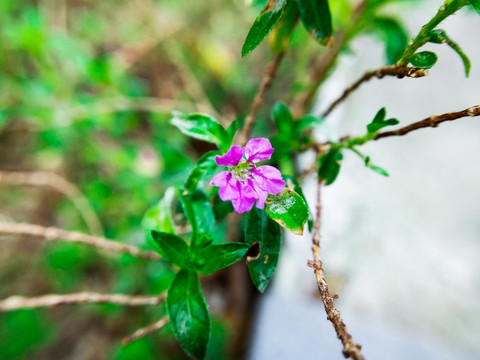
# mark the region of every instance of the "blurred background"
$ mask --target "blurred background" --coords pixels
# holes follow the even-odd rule
[[[101,235],[132,245],[146,248],[141,222],[145,211],[161,197],[168,186],[181,184],[200,155],[212,148],[208,144],[188,139],[168,123],[171,110],[208,112],[226,124],[247,114],[266,64],[272,57],[268,46],[262,46],[242,60],[240,50],[251,23],[264,4],[221,0],[194,3],[181,0],[88,1],[82,0],[0,1],[0,180],[8,172],[44,171],[58,174],[76,186],[85,199],[72,190],[63,195],[61,180],[49,177],[47,187],[0,183],[0,222],[25,222]],[[374,162],[390,171],[387,179],[367,170],[357,158],[347,155],[338,182],[324,190],[323,237],[322,248],[327,277],[333,291],[340,293],[339,306],[355,340],[363,345],[367,359],[480,359],[480,264],[479,189],[474,185],[479,178],[480,125],[474,117],[367,145],[365,151]],[[296,356],[341,359],[340,345],[323,311],[311,269],[306,267],[311,241],[309,234],[302,237],[286,235],[278,270],[266,294],[259,296],[250,284],[244,263],[201,279],[214,323],[207,358],[212,359],[290,359]],[[185,359],[169,327],[122,348],[120,338],[159,319],[165,313],[162,307],[128,308],[109,306],[77,305],[45,310],[26,310],[0,314],[0,359]],[[82,246],[2,236],[0,240],[0,298],[83,291],[157,294],[167,289],[175,271],[163,261],[150,263],[127,256],[111,256]],[[465,79],[460,59],[448,47],[430,45],[440,59],[427,78],[374,80],[364,85],[329,117],[330,131],[339,135],[360,133],[381,106],[405,125],[433,114],[460,110],[480,102],[480,50],[476,34],[480,31],[480,17],[465,8],[441,26],[460,44],[472,61],[471,77]],[[376,37],[361,35],[347,47],[330,78],[320,90],[313,112],[318,114],[364,71],[385,65],[384,44]],[[278,99],[288,102],[307,83],[310,60],[324,51],[300,28],[260,115],[264,120],[255,127],[256,134],[266,134],[273,125],[268,115],[271,105]],[[443,2],[439,1],[390,3],[383,11],[400,19],[412,37]],[[333,1],[334,24],[348,24],[350,1]],[[313,205],[315,196],[315,179],[307,178],[303,190]],[[219,225],[218,238],[227,237],[227,227]],[[309,164],[312,153],[299,158],[300,164]]]

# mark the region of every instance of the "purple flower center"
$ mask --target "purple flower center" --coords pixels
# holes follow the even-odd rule
[[[256,202],[257,208],[263,208],[268,194],[277,194],[281,192],[285,186],[285,181],[283,181],[280,171],[272,166],[266,165],[256,167],[255,163],[264,160],[269,160],[274,150],[271,145],[269,140],[265,138],[256,138],[250,140],[244,148],[235,144],[229,149],[225,155],[216,157],[216,163],[220,166],[228,167],[229,171],[224,171],[216,175],[212,180],[210,184],[214,186],[219,186],[218,194],[223,201],[231,200],[234,208],[239,214],[250,210]]]

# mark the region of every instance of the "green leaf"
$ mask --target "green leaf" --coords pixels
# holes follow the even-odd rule
[[[272,110],[272,116],[275,122],[279,135],[286,135],[289,139],[292,134],[294,126],[293,123],[293,118],[291,113],[287,106],[281,102],[277,102],[274,106]]]
[[[469,0],[470,3],[474,8],[477,12],[478,13],[480,14],[480,0]]]
[[[221,155],[221,152],[217,151],[211,151],[206,153],[201,157],[197,163],[196,167],[192,170],[187,179],[184,186],[184,190],[183,194],[186,195],[191,192],[195,191],[199,182],[204,179],[212,176],[218,167],[216,163],[215,158],[217,155]]]
[[[172,125],[176,126],[181,132],[188,136],[204,141],[216,144],[222,151],[227,152],[230,146],[232,138],[222,125],[216,121],[213,117],[203,114],[185,114],[177,111],[172,114],[173,116],[170,121]]]
[[[282,15],[286,0],[269,0],[266,6],[258,16],[250,29],[242,48],[242,57],[244,57],[256,48],[266,37],[272,30]]]
[[[384,169],[378,166],[371,164],[369,155],[368,157],[367,155],[364,160],[367,167],[381,175],[386,176],[384,177],[389,177],[389,173]]]
[[[297,22],[298,14],[298,7],[296,1],[287,1],[284,11],[283,15],[272,31],[272,34],[270,38],[270,45],[274,53],[279,53],[283,52],[288,48],[292,34]]]
[[[325,184],[328,185],[332,184],[336,179],[340,171],[341,166],[341,162],[343,159],[343,155],[340,150],[332,148],[325,154],[320,158],[319,163],[319,167],[318,174],[319,178],[325,179]]]
[[[244,243],[235,243],[216,244],[207,246],[199,251],[195,256],[195,261],[197,265],[197,271],[202,274],[209,274],[229,266],[243,258],[248,251],[249,245]]]
[[[199,190],[198,190],[180,197],[186,216],[192,228],[192,242],[191,246],[195,249],[196,247],[200,248],[210,243],[214,233],[215,225],[215,219],[212,208],[206,194]]]
[[[471,67],[471,63],[470,60],[457,43],[450,39],[444,30],[437,29],[430,32],[430,42],[438,44],[443,44],[445,43],[453,49],[460,57],[463,63],[466,75],[468,78]]]
[[[303,131],[304,131],[312,129],[321,124],[324,123],[324,118],[316,116],[311,115],[307,115],[300,118],[297,122],[297,130],[300,135]]]
[[[169,261],[173,263],[182,268],[185,268],[187,265],[187,260],[189,249],[188,244],[182,238],[172,234],[153,230],[152,233],[153,238],[158,245],[160,255]]]
[[[436,63],[438,58],[436,54],[432,52],[428,51],[424,51],[416,53],[415,54],[411,56],[409,60],[411,64],[418,68],[426,69],[430,69]]]
[[[408,34],[403,26],[395,19],[386,17],[378,17],[373,19],[372,25],[374,26],[375,31],[383,41],[386,47],[386,56],[388,64],[393,64],[401,58],[405,49],[407,48],[409,39]]]
[[[245,228],[245,240],[250,246],[252,250],[256,252],[247,257],[247,263],[251,279],[253,283],[260,292],[264,292],[269,282],[275,271],[278,261],[281,245],[282,232],[280,226],[274,221],[267,216],[266,212],[257,208],[253,208],[248,214],[247,221]]]
[[[154,230],[170,233],[175,233],[175,226],[173,221],[171,207],[172,209],[172,204],[175,194],[175,190],[173,187],[169,187],[165,192],[164,196],[158,203],[147,210],[142,221],[142,226],[146,239],[147,244],[158,250],[158,246],[151,235],[151,231]]]
[[[332,39],[332,20],[328,0],[298,0],[298,4],[300,13],[300,16],[305,27],[315,39],[320,41],[325,44],[331,43]]]
[[[228,142],[227,142],[223,145],[227,148],[227,152],[231,146],[233,142],[234,137],[238,129],[239,124],[238,120],[234,120],[229,126],[227,129],[227,133],[229,137]]]
[[[201,291],[197,274],[193,271],[183,269],[179,271],[168,290],[166,302],[169,320],[172,325],[176,337],[183,350],[190,356],[199,359],[204,359],[210,336],[211,324],[206,302]]]
[[[385,121],[386,114],[386,110],[383,106],[377,113],[372,121],[372,122],[367,125],[367,131],[370,133],[374,133],[383,128],[389,126],[393,126],[399,124],[398,120],[394,118],[386,119]]]
[[[215,191],[213,201],[213,211],[214,215],[217,220],[225,218],[226,216],[234,211],[231,201],[222,201],[218,195],[218,188],[213,188],[215,189],[211,191]]]
[[[286,229],[296,234],[301,235],[303,234],[304,226],[309,216],[309,210],[304,200],[300,195],[293,191],[285,188],[280,194],[274,195],[269,195],[267,199],[267,205],[265,210],[268,216]]]

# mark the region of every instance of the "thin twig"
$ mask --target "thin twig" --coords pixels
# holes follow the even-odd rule
[[[159,260],[161,256],[151,251],[143,251],[133,246],[123,244],[100,237],[93,236],[78,232],[73,232],[51,227],[46,227],[24,223],[0,223],[0,235],[24,235],[40,237],[52,241],[57,240],[76,243],[81,243],[98,248],[120,253],[126,253],[139,258],[150,260]]]
[[[422,77],[428,75],[428,69],[421,69],[413,67],[398,67],[393,65],[389,65],[372,71],[367,71],[363,76],[350,86],[344,90],[341,96],[336,99],[323,113],[322,116],[326,117],[335,109],[337,105],[348,97],[352,92],[358,88],[361,84],[370,80],[374,77],[381,79],[386,76],[394,76],[398,78],[410,77],[411,78],[417,78]]]
[[[433,115],[420,121],[414,123],[396,130],[379,133],[373,140],[376,140],[387,137],[394,136],[402,136],[411,132],[422,128],[431,127],[438,127],[442,122],[451,121],[465,117],[471,117],[480,116],[480,105],[476,105],[461,111],[446,113],[439,115]]]
[[[316,208],[316,214],[314,230],[312,241],[313,242],[312,249],[314,260],[308,262],[308,266],[312,267],[314,270],[318,287],[327,315],[328,320],[333,324],[335,331],[343,346],[343,355],[347,358],[351,358],[355,360],[365,360],[361,352],[361,346],[353,342],[352,336],[348,332],[347,328],[341,317],[340,311],[335,306],[334,301],[339,295],[330,296],[328,285],[325,279],[322,261],[320,255],[320,241],[321,235],[320,231],[321,227],[321,192],[323,181],[319,179],[318,182],[318,190]]]
[[[256,119],[257,114],[260,108],[263,104],[265,99],[265,94],[269,89],[273,81],[283,57],[284,59],[285,52],[281,52],[275,56],[273,60],[268,65],[260,85],[259,90],[255,97],[251,107],[250,111],[245,120],[244,126],[240,135],[239,140],[239,144],[245,145],[247,141]]]
[[[148,335],[159,330],[168,324],[169,320],[168,316],[164,317],[158,321],[146,327],[142,328],[139,329],[130,335],[123,338],[121,341],[123,345],[126,345],[132,342]]]
[[[0,171],[0,184],[13,185],[42,186],[49,187],[63,194],[71,200],[81,215],[92,234],[97,235],[103,235],[103,228],[100,221],[92,207],[86,198],[76,186],[57,174],[50,172],[45,172],[41,171],[35,172],[14,172]]]
[[[112,304],[128,306],[142,306],[157,305],[165,301],[165,294],[146,296],[141,296],[118,294],[107,294],[88,292],[79,292],[81,293],[64,294],[66,295],[51,294],[35,297],[12,296],[0,301],[0,312],[12,311],[22,309],[26,309],[46,307],[52,307],[60,305],[75,304],[84,304],[88,303],[93,304]]]

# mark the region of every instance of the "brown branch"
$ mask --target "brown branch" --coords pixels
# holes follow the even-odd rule
[[[100,237],[92,236],[77,232],[68,231],[51,227],[44,227],[36,225],[24,223],[0,223],[0,235],[24,235],[40,237],[52,241],[57,240],[76,243],[81,243],[98,248],[120,253],[126,253],[139,258],[150,260],[159,260],[161,256],[151,251],[143,251],[133,246],[123,244]]]
[[[37,308],[71,304],[112,304],[128,306],[140,306],[157,305],[165,301],[165,294],[146,296],[139,296],[119,294],[106,294],[87,292],[74,293],[62,295],[54,294],[45,295],[36,297],[12,296],[0,301],[0,311],[6,312],[15,310]]]
[[[433,115],[420,121],[414,123],[396,130],[384,132],[377,134],[374,140],[392,136],[402,136],[407,134],[415,130],[428,127],[438,127],[442,122],[451,121],[465,117],[471,117],[480,116],[480,105],[476,105],[461,111],[456,112],[452,112],[439,115]]]
[[[341,96],[336,99],[323,113],[322,116],[326,117],[335,109],[337,105],[343,101],[354,91],[362,84],[370,80],[375,77],[381,79],[386,76],[394,76],[398,78],[402,78],[406,77],[415,78],[422,77],[428,75],[428,69],[421,69],[413,67],[399,67],[392,65],[390,66],[386,66],[372,71],[368,71],[359,79],[354,83],[344,90]]]
[[[321,189],[324,181],[318,179],[318,191],[316,207],[316,214],[314,230],[312,241],[313,242],[312,249],[314,260],[308,262],[308,266],[312,267],[314,270],[319,291],[327,316],[328,320],[332,323],[338,337],[342,343],[343,347],[343,355],[347,358],[351,358],[355,360],[365,360],[361,352],[361,346],[353,342],[352,336],[348,332],[347,328],[341,317],[340,311],[335,306],[334,301],[339,295],[330,296],[328,285],[325,278],[320,252],[320,243],[321,235],[320,231],[321,227]]]
[[[121,341],[123,345],[126,345],[132,342],[148,335],[159,330],[168,324],[169,320],[168,316],[164,317],[158,321],[146,327],[142,328],[139,329],[130,335],[123,338]]]
[[[239,137],[239,145],[245,145],[247,141],[252,129],[256,119],[257,114],[260,108],[264,102],[266,93],[269,89],[273,81],[278,70],[280,64],[283,58],[284,58],[285,52],[281,52],[275,56],[273,60],[268,65],[260,85],[259,90],[255,97],[253,102],[249,113],[246,118],[242,131]]]
[[[103,227],[95,212],[89,202],[76,186],[57,174],[50,172],[45,172],[41,171],[35,172],[12,172],[0,171],[0,184],[13,185],[40,186],[50,187],[55,190],[63,194],[70,199],[83,218],[91,233],[95,235],[103,235]]]

